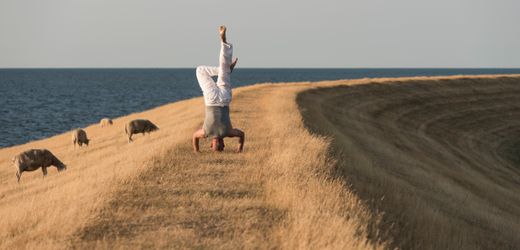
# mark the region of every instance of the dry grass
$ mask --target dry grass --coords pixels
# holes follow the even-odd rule
[[[312,249],[378,249],[390,246],[387,242],[377,242],[385,235],[379,235],[378,229],[387,229],[379,224],[380,216],[353,194],[342,176],[338,179],[336,166],[364,166],[358,162],[369,161],[363,151],[345,158],[329,159],[331,139],[310,134],[304,125],[296,100],[298,93],[314,88],[344,85],[360,85],[373,79],[319,83],[268,84],[239,88],[234,93],[234,101],[231,108],[233,125],[246,131],[246,146],[244,154],[235,154],[230,151],[237,145],[235,141],[227,141],[227,151],[223,153],[210,153],[207,141],[202,144],[203,154],[196,155],[191,152],[190,141],[192,132],[201,126],[204,110],[201,98],[178,102],[141,113],[115,119],[113,126],[104,129],[95,124],[85,129],[92,139],[90,147],[73,150],[69,133],[26,144],[0,150],[0,244],[0,249],[25,248],[55,249],[66,248],[195,248],[226,249],[249,248]],[[40,147],[49,149],[69,166],[66,172],[57,173],[54,169],[44,181],[40,172],[24,174],[20,184],[16,183],[15,170],[8,161],[13,155],[26,149]],[[127,144],[123,129],[124,122],[135,118],[149,119],[159,126],[160,130],[144,137],[138,134],[132,144]],[[373,189],[384,188],[384,185],[364,185]],[[350,179],[356,188],[363,182]],[[511,197],[511,204],[516,204],[516,197]],[[484,215],[490,215],[489,211],[482,210]],[[463,195],[465,189],[456,189]],[[402,225],[403,231],[411,228]],[[371,139],[368,144],[379,142]],[[404,176],[409,172],[397,172]],[[366,172],[377,171],[367,168]],[[317,100],[324,96],[316,95]]]
[[[466,77],[399,79],[392,81],[379,81],[374,84],[347,86],[353,84],[325,84],[332,88],[321,88],[305,92],[298,97],[308,127],[317,133],[335,138],[333,155],[338,161],[338,173],[346,178],[358,195],[369,202],[372,210],[384,212],[383,221],[371,228],[384,232],[383,239],[396,239],[390,246],[406,249],[518,249],[520,245],[520,125],[520,76],[502,78],[490,77]]]
[[[65,246],[68,239],[75,231],[84,226],[96,216],[96,211],[110,200],[120,185],[137,176],[148,167],[151,157],[184,142],[182,132],[193,129],[193,124],[178,121],[182,118],[189,121],[203,114],[203,110],[190,108],[194,105],[201,105],[200,100],[191,100],[164,106],[141,114],[135,114],[114,120],[114,125],[107,128],[101,128],[96,124],[85,129],[92,140],[90,146],[74,150],[72,142],[68,133],[43,140],[0,150],[0,180],[2,184],[0,188],[0,226],[0,249],[45,247],[46,248],[57,248]],[[57,173],[55,168],[51,168],[48,175],[44,180],[40,171],[23,173],[20,184],[16,184],[15,171],[10,162],[12,155],[30,148],[48,148],[68,166],[68,171]],[[137,136],[134,144],[128,144],[123,131],[123,123],[137,117],[147,118],[167,128],[175,126],[179,129],[164,129],[145,137]]]
[[[381,248],[378,244],[366,243],[366,221],[371,218],[357,198],[349,192],[342,181],[331,178],[332,162],[326,156],[329,144],[328,140],[310,135],[304,127],[295,100],[297,92],[310,88],[310,84],[271,85],[267,84],[236,89],[232,111],[233,125],[246,131],[246,150],[242,155],[229,152],[237,145],[235,141],[227,143],[228,152],[210,154],[208,143],[202,145],[203,153],[194,156],[189,145],[192,131],[201,126],[203,115],[203,104],[201,98],[179,102],[114,120],[114,126],[105,129],[95,125],[85,128],[91,140],[91,147],[74,150],[68,133],[47,139],[0,150],[0,214],[0,248],[150,248],[298,248],[302,249],[331,248]],[[44,181],[40,172],[24,174],[20,184],[16,184],[15,171],[8,161],[13,155],[26,149],[40,147],[49,149],[68,165],[68,170],[60,173],[52,170]],[[144,137],[138,135],[132,144],[127,143],[122,129],[124,122],[138,117],[152,120],[160,127],[159,131]]]

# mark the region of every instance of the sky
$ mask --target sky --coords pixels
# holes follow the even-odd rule
[[[141,0],[0,0],[0,68],[35,67],[80,67],[97,68],[114,67],[118,68],[135,67],[153,68],[158,67],[194,67],[201,64],[216,65],[218,61],[219,39],[217,29],[222,23],[228,26],[228,40],[234,44],[234,53],[239,59],[239,67],[257,67],[268,68],[291,67],[336,68],[387,67],[520,67],[520,0],[314,0],[265,0],[259,1],[231,0]]]

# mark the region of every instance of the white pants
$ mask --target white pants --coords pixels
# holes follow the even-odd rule
[[[219,60],[219,67],[209,66],[198,66],[196,70],[196,74],[198,82],[203,92],[206,107],[207,106],[228,106],[232,99],[231,80],[231,70],[230,68],[232,61],[233,48],[231,44],[222,42],[221,45]],[[213,79],[212,76],[218,76],[216,83]]]

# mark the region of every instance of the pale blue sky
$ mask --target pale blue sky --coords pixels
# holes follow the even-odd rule
[[[229,28],[229,40],[235,44],[235,55],[239,57],[239,66],[244,67],[520,67],[520,0],[363,0],[277,1],[273,0],[253,1],[235,0],[231,1],[111,0],[0,0],[0,67],[193,67],[199,64],[217,64],[218,46],[217,26],[225,23]]]

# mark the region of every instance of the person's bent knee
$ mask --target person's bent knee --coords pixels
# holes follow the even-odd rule
[[[196,73],[197,75],[201,74],[204,70],[204,66],[197,66],[196,69]]]
[[[197,79],[204,79],[209,76],[209,75],[206,69],[206,66],[198,66],[196,69],[196,75]]]

